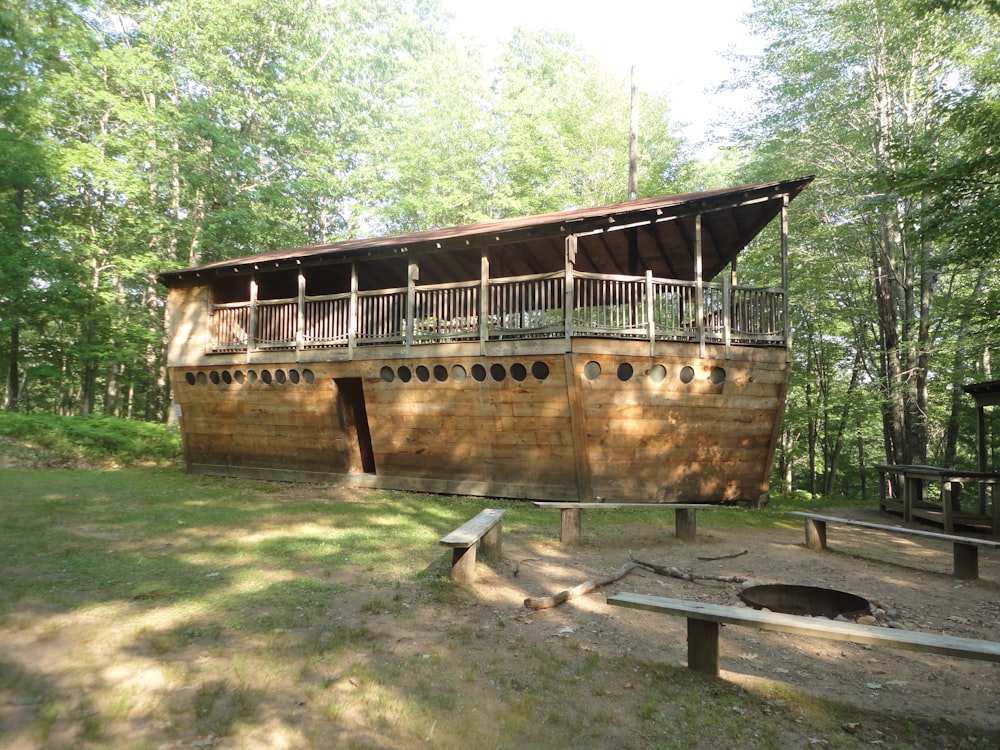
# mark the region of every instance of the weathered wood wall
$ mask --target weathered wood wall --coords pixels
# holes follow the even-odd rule
[[[344,362],[173,367],[172,374],[190,468],[195,471],[323,481],[345,475],[370,486],[482,495],[566,500],[579,498],[657,502],[756,500],[766,488],[788,376],[784,350],[735,347],[727,361],[723,347],[709,347],[709,357],[699,359],[697,345],[663,344],[652,358],[645,343],[574,339],[575,353],[476,357],[405,358]]]

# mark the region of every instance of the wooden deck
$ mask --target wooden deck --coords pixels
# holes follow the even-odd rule
[[[645,276],[604,275],[570,271],[422,286],[413,283],[405,287],[317,296],[306,295],[304,281],[296,298],[260,299],[254,284],[249,301],[210,304],[208,352],[216,354],[281,350],[346,350],[349,359],[370,357],[365,348],[390,345],[409,348],[423,344],[571,338],[575,336],[655,341],[675,341],[757,346],[785,346],[785,293],[782,289],[745,287],[721,283],[681,281]]]

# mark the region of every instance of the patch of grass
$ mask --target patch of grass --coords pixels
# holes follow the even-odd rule
[[[20,455],[26,457],[32,454],[44,464],[67,463],[83,459],[99,462],[108,461],[125,464],[140,461],[149,461],[159,463],[177,461],[181,455],[181,438],[177,426],[91,415],[70,417],[47,414],[31,415],[0,411],[0,435],[16,446]]]
[[[322,488],[189,476],[172,467],[90,472],[0,470],[0,581],[0,643],[23,643],[47,655],[32,662],[15,647],[0,655],[0,720],[11,743],[121,748],[177,746],[216,741],[236,747],[264,743],[293,747],[542,747],[564,750],[607,748],[797,748],[809,737],[829,738],[832,747],[897,746],[993,747],[996,737],[916,720],[908,727],[894,718],[817,700],[783,683],[761,682],[752,690],[675,668],[592,650],[582,638],[554,638],[550,627],[540,635],[504,604],[490,602],[484,588],[454,586],[448,578],[449,554],[436,541],[487,505],[506,507],[505,532],[518,540],[558,539],[558,515],[513,502],[366,491],[334,503]],[[584,518],[615,531],[672,537],[672,512],[598,511]],[[781,523],[782,505],[762,511],[716,510],[699,515],[699,523]],[[882,730],[850,736],[840,728],[850,721]]]

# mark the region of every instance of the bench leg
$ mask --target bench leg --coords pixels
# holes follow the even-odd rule
[[[566,545],[574,545],[580,542],[582,522],[581,524],[582,509],[578,508],[563,508],[561,511],[561,542]]]
[[[696,537],[696,509],[675,509],[675,532],[678,539],[685,541],[694,541]]]
[[[805,519],[805,544],[808,549],[819,551],[826,548],[826,522],[821,520]]]
[[[978,578],[978,549],[977,545],[965,544],[957,542],[953,544],[954,554],[954,577],[961,579],[974,579]]]
[[[942,481],[941,486],[941,502],[943,517],[943,528],[946,533],[953,533],[954,529],[954,512],[960,510],[959,491],[961,485],[948,481]]]
[[[470,584],[474,582],[475,576],[476,555],[477,545],[473,544],[468,548],[456,547],[453,548],[452,572],[452,579],[455,583],[464,584]]]
[[[688,618],[687,623],[688,658],[688,668],[702,673],[717,677],[720,673],[719,652],[719,632],[720,626],[717,622]]]
[[[497,561],[502,559],[502,521],[498,521],[482,538],[481,543],[484,558]]]

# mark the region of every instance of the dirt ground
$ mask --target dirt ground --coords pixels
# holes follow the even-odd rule
[[[532,611],[523,605],[526,597],[543,597],[610,574],[633,556],[641,560],[718,576],[738,576],[764,582],[830,587],[867,598],[908,629],[1000,641],[1000,553],[980,550],[980,579],[969,582],[953,578],[951,545],[830,525],[826,552],[805,549],[801,521],[770,530],[747,529],[715,530],[700,520],[696,542],[681,542],[662,526],[647,532],[605,524],[588,530],[588,511],[584,511],[582,544],[569,548],[558,542],[559,514],[551,512],[551,537],[505,529],[501,561],[478,565],[476,583],[451,595],[444,606],[424,584],[398,584],[399,605],[406,613],[379,610],[374,600],[396,609],[393,594],[361,568],[337,571],[331,580],[345,587],[321,622],[323,633],[362,626],[372,631],[382,658],[404,666],[445,655],[451,665],[488,663],[492,676],[523,672],[526,657],[572,643],[573,653],[594,653],[605,663],[619,663],[624,654],[644,664],[685,665],[686,629],[684,619],[606,605],[607,595],[626,591],[739,606],[738,585],[713,581],[688,581],[636,569],[617,582],[553,608]],[[1000,664],[725,626],[720,640],[722,679],[750,692],[774,682],[867,711],[932,721],[942,719],[962,727],[1000,734]],[[127,716],[107,734],[148,733],[145,746],[166,750],[193,747],[339,747],[324,740],[305,743],[321,691],[363,691],[365,687],[314,660],[281,693],[274,684],[254,728],[224,737],[178,729],[169,710],[144,714],[141,726]],[[0,633],[11,656],[54,673],[80,663],[111,664],[93,673],[106,679],[136,681],[136,696],[161,691],[168,678],[156,653],[124,653],[119,644],[128,634],[102,635],[80,645],[71,634],[95,624],[73,614],[56,630],[33,627]],[[190,682],[262,665],[252,637],[225,644],[226,635],[214,647],[201,646],[196,637],[174,655],[174,668]],[[2,706],[0,748],[39,747],[27,739],[37,707],[20,703],[16,695]],[[629,684],[616,684],[598,692],[579,691],[572,696],[581,715],[608,716],[609,704],[628,700]],[[444,721],[434,718],[418,740],[392,744],[381,735],[353,747],[452,747]],[[591,746],[654,747],[631,739],[634,728],[593,728]],[[372,721],[347,713],[336,716],[336,723],[347,735],[368,736]],[[839,514],[881,522],[896,521],[871,509],[837,509]],[[835,747],[795,735],[783,747]],[[445,570],[447,552],[442,549],[433,567]],[[484,712],[496,705],[485,687]],[[264,647],[270,650],[287,636],[273,636]],[[53,737],[58,741],[60,724],[53,723]],[[76,746],[49,741],[44,747]],[[899,746],[876,740],[872,746]]]
[[[588,648],[606,655],[625,654],[673,665],[686,664],[686,632],[684,619],[606,605],[606,596],[624,591],[740,606],[737,585],[710,581],[685,581],[637,569],[616,583],[551,609],[533,611],[520,606],[524,598],[549,595],[591,579],[607,576],[632,555],[642,560],[714,575],[754,578],[763,583],[784,583],[827,587],[864,596],[908,629],[997,641],[1000,637],[1000,556],[994,551],[980,550],[980,579],[964,582],[952,577],[952,546],[900,538],[887,545],[886,535],[851,527],[828,526],[828,551],[816,553],[805,548],[800,523],[778,531],[718,531],[699,528],[698,541],[617,539],[604,527],[598,541],[587,541],[587,511],[583,512],[583,545],[567,549],[557,541],[526,546],[507,539],[501,564],[480,568],[474,592],[481,605],[469,608],[487,621],[499,611],[515,612],[520,636],[528,634],[539,640],[570,635]],[[783,681],[816,696],[867,708],[920,717],[949,719],[959,725],[1000,730],[1000,664],[799,636],[724,625],[720,641],[721,678],[746,687],[761,679]],[[877,511],[858,508],[842,515],[884,523],[893,521]],[[421,634],[408,633],[415,642],[436,637],[437,624],[430,618]],[[721,560],[699,560],[736,554],[747,553]]]

